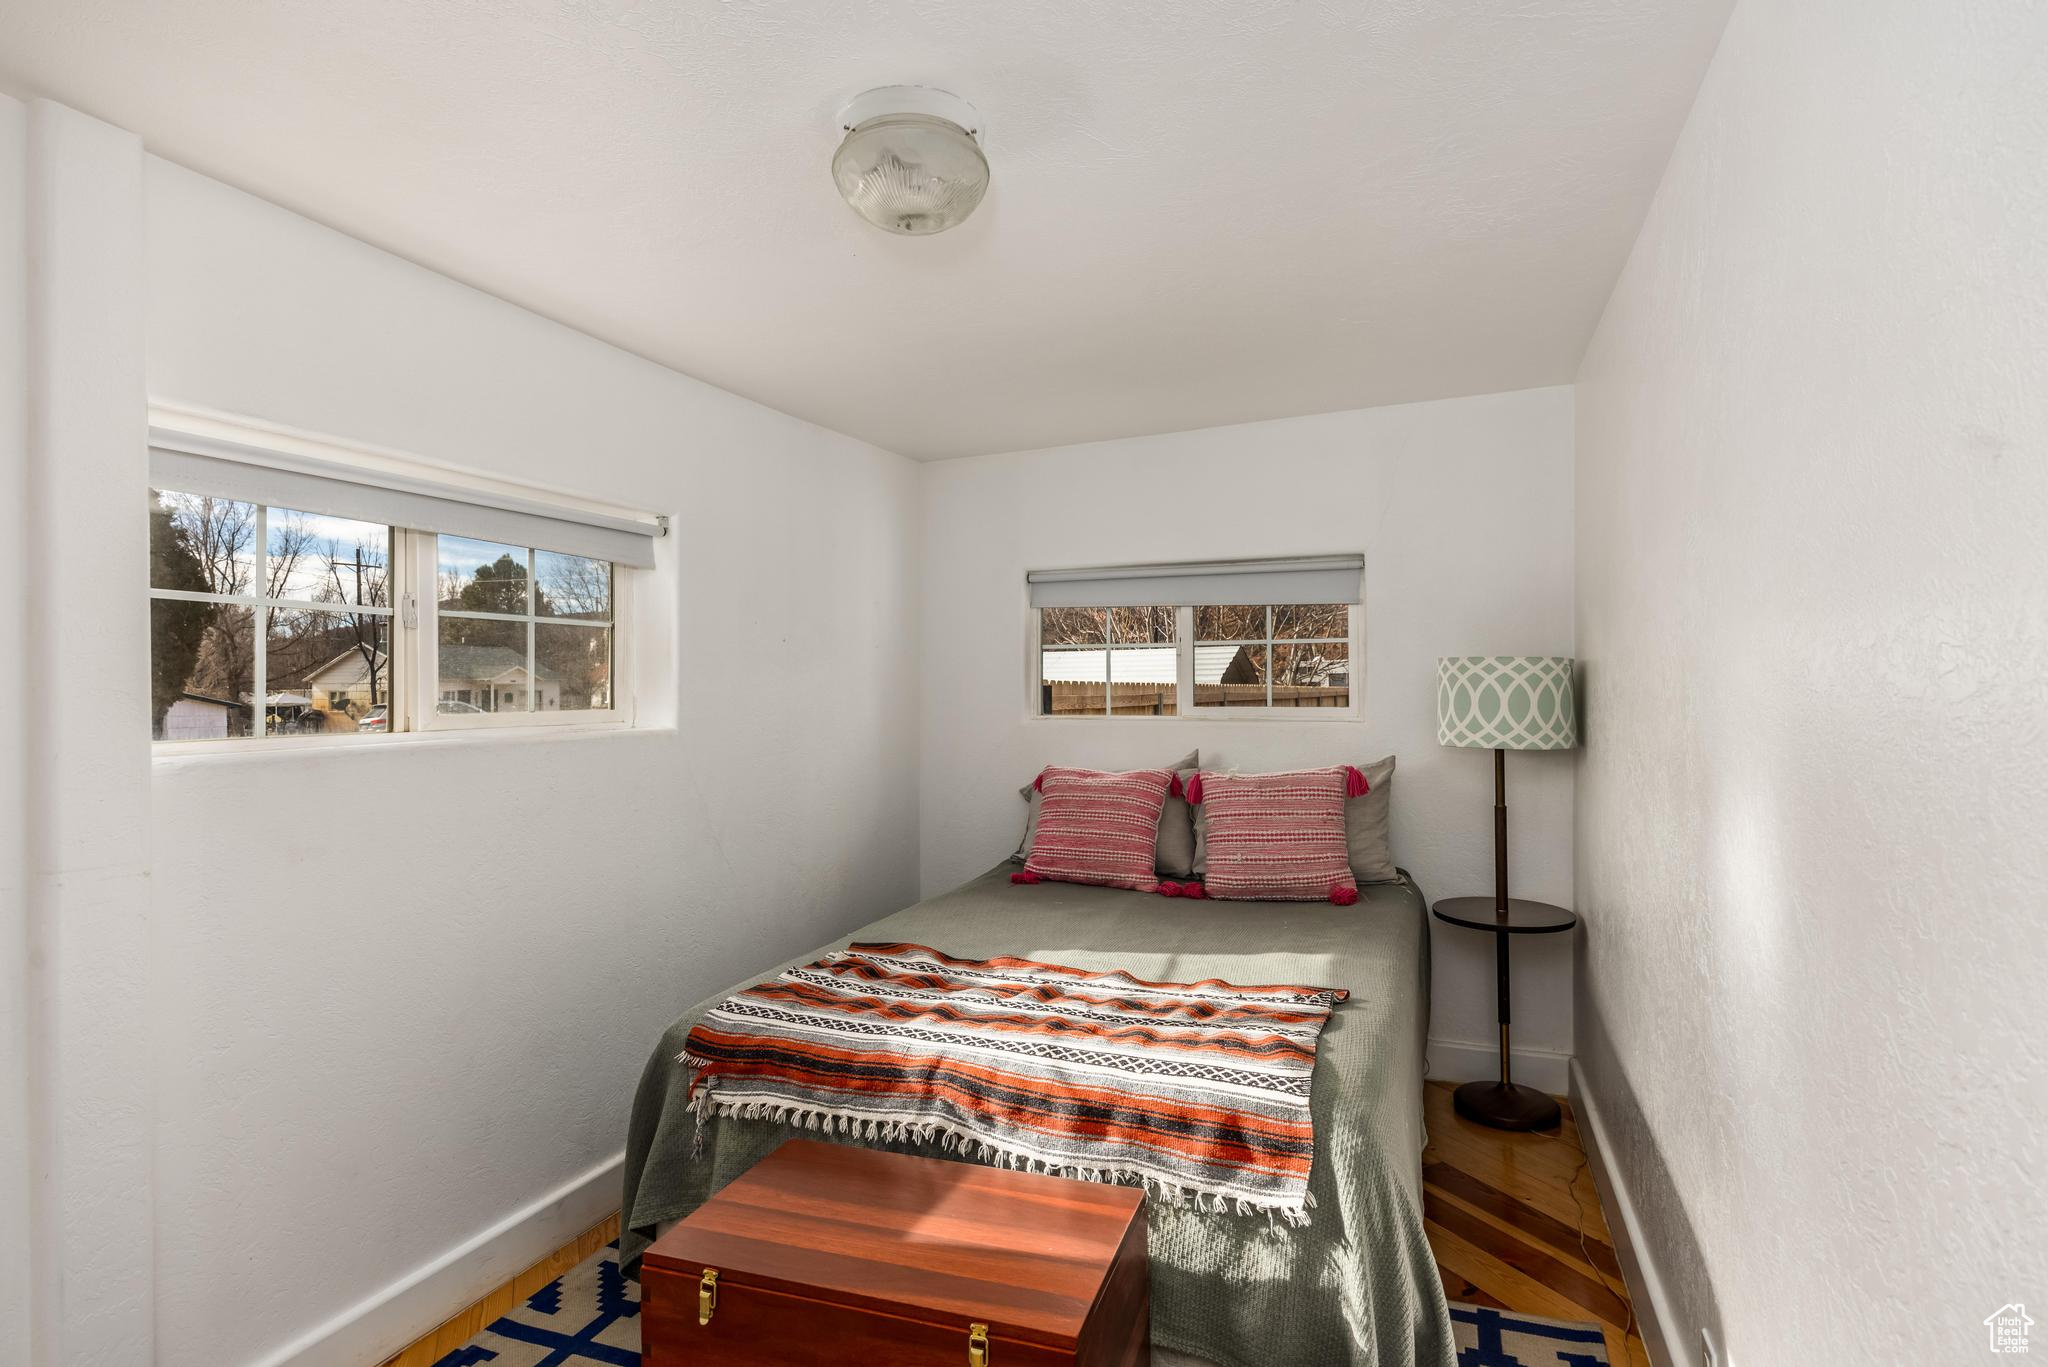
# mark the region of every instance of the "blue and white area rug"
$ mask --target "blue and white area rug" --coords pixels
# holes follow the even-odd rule
[[[522,1304],[487,1327],[469,1343],[443,1356],[435,1367],[589,1367],[638,1367],[640,1356],[639,1286],[619,1272],[616,1242],[527,1298]],[[1452,1302],[1451,1309],[1460,1367],[1608,1367],[1601,1330],[1595,1325],[1564,1322]]]
[[[1603,1331],[1597,1324],[1554,1320],[1515,1312],[1450,1302],[1459,1367],[1609,1367]]]
[[[536,1292],[465,1344],[440,1358],[434,1367],[473,1367],[476,1363],[497,1367],[586,1367],[590,1364],[606,1364],[610,1367],[637,1367],[641,1360],[639,1284],[624,1277],[618,1265],[617,1241]]]

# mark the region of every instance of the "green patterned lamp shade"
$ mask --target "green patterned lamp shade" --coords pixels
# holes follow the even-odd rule
[[[1576,707],[1573,683],[1574,660],[1569,657],[1440,657],[1438,685],[1439,742],[1444,746],[1514,750],[1551,750],[1572,748],[1577,744]]]

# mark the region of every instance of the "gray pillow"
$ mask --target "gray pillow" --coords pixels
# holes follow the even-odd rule
[[[1359,767],[1367,779],[1368,793],[1346,801],[1346,822],[1349,862],[1356,880],[1359,884],[1396,882],[1400,879],[1390,850],[1390,789],[1396,761],[1391,755]]]
[[[1169,794],[1162,809],[1155,858],[1156,870],[1165,877],[1186,878],[1193,875],[1196,847],[1193,809],[1181,796]],[[1018,791],[1028,804],[1027,821],[1020,845],[1010,862],[1025,863],[1035,839],[1042,796],[1033,784],[1027,784]],[[1192,751],[1171,766],[1179,775],[1184,786],[1199,768],[1199,749]]]
[[[1390,787],[1396,761],[1391,755],[1359,767],[1367,779],[1368,793],[1346,801],[1346,828],[1349,864],[1358,884],[1399,882],[1399,877],[1390,849]],[[1192,870],[1198,878],[1206,872],[1206,821],[1203,809],[1195,806],[1195,845]]]

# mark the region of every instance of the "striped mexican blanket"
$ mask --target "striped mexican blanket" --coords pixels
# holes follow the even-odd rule
[[[1311,986],[1153,982],[1017,958],[959,961],[917,944],[858,944],[734,994],[708,1012],[690,1034],[681,1060],[693,1069],[690,1104],[702,1129],[716,1115],[764,1118],[877,1142],[925,1141],[983,1162],[1090,1180],[1141,1185],[1162,1198],[1247,1214],[1263,1211],[1306,1224],[1314,1137],[1308,1101],[1318,1036],[1345,991]]]

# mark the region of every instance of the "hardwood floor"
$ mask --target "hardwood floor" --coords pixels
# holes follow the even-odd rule
[[[378,1367],[430,1367],[445,1355],[467,1342],[486,1326],[513,1308],[518,1302],[594,1254],[618,1236],[619,1218],[617,1213],[544,1258],[381,1363]]]
[[[1565,1103],[1563,1124],[1556,1133],[1508,1133],[1473,1124],[1455,1114],[1450,1083],[1428,1083],[1424,1108],[1430,1141],[1424,1152],[1426,1230],[1448,1298],[1551,1318],[1599,1322],[1606,1334],[1608,1358],[1615,1367],[1649,1367],[1650,1359],[1640,1337],[1569,1102]]]

